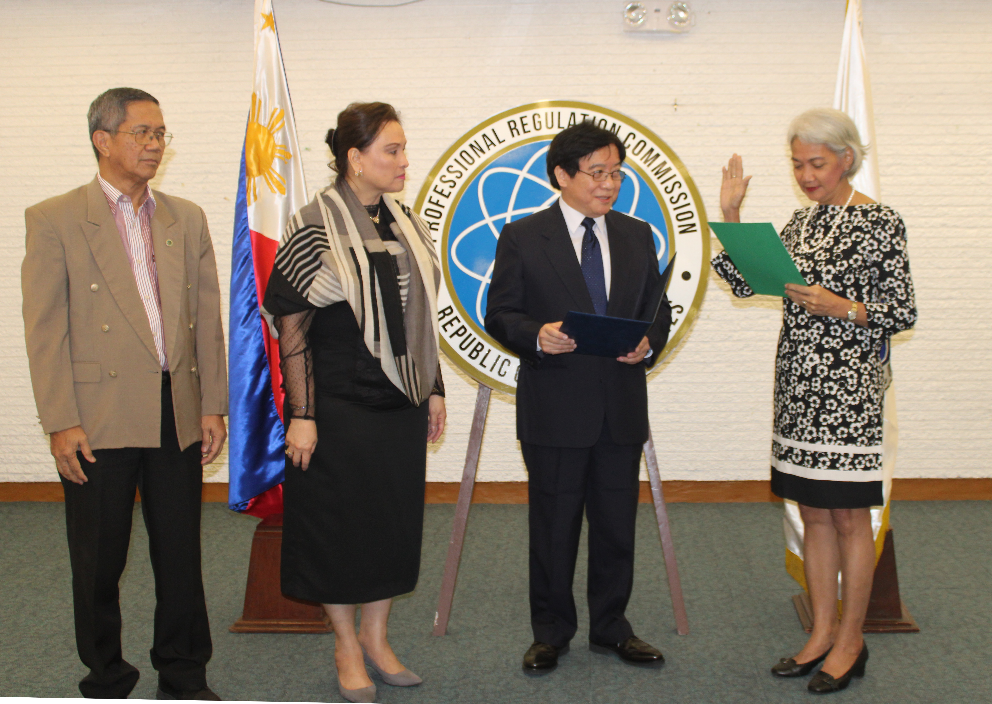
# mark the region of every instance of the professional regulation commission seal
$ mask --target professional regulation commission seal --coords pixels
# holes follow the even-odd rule
[[[547,180],[545,155],[552,138],[564,128],[589,119],[620,136],[627,152],[623,170],[627,175],[614,208],[649,223],[654,233],[661,270],[678,253],[668,293],[673,309],[673,327],[662,357],[677,345],[695,317],[704,294],[709,253],[709,233],[700,196],[684,165],[663,140],[635,120],[603,107],[572,101],[550,101],[525,105],[499,114],[466,133],[435,163],[418,196],[414,210],[430,225],[445,275],[438,300],[441,346],[452,362],[478,382],[508,393],[515,393],[519,359],[492,339],[484,329],[484,315],[497,242],[502,226],[550,206],[558,196]]]

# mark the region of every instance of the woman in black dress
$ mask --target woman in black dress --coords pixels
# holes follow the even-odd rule
[[[797,211],[780,235],[808,286],[787,284],[776,364],[774,431],[772,441],[772,491],[782,498],[797,501],[804,525],[803,546],[805,577],[814,612],[814,630],[801,652],[774,665],[773,674],[785,677],[806,676],[820,661],[824,665],[807,687],[818,694],[845,688],[853,676],[863,676],[869,653],[861,634],[871,590],[876,557],[869,507],[882,505],[883,398],[889,382],[884,362],[890,336],[915,325],[916,309],[903,221],[895,211],[854,190],[848,179],[859,169],[864,150],[854,123],[841,111],[815,108],[794,119],[788,135],[796,181],[814,205]],[[726,222],[740,222],[740,206],[750,177],[744,177],[741,158],[735,154],[723,171],[721,204]],[[725,252],[712,261],[716,271],[740,298],[753,294]],[[843,615],[837,620],[838,571],[841,575]]]
[[[282,554],[282,591],[289,596],[322,603],[335,630],[335,655],[341,695],[350,701],[375,701],[376,692],[365,666],[369,665],[388,685],[411,686],[422,681],[399,662],[387,639],[387,622],[393,597],[413,591],[419,576],[427,443],[437,441],[444,429],[445,413],[439,364],[436,293],[442,276],[428,228],[417,216],[385,194],[403,190],[406,168],[405,137],[394,108],[382,103],[353,104],[344,110],[327,136],[337,180],[291,218],[279,247],[264,301],[278,334],[285,392],[286,449],[285,509]],[[361,606],[360,629],[355,630],[356,609]]]

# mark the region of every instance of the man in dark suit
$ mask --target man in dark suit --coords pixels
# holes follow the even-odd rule
[[[170,138],[157,100],[144,91],[117,87],[98,96],[89,109],[90,138],[98,163],[98,176],[86,185],[26,209],[26,253],[22,268],[23,313],[31,377],[42,429],[47,433],[64,489],[78,654],[89,671],[78,687],[89,698],[126,698],[138,680],[138,670],[123,658],[118,584],[126,563],[136,486],[140,492],[155,582],[156,603],[151,661],[158,673],[158,699],[219,699],[206,685],[205,670],[212,648],[201,574],[200,541],[202,466],[216,459],[226,439],[227,381],[218,281],[212,245],[203,211],[193,203],[149,189]]]
[[[634,538],[641,450],[648,434],[646,366],[655,361],[667,342],[672,310],[664,296],[653,324],[635,350],[617,359],[575,354],[575,342],[559,329],[568,310],[640,320],[652,315],[661,292],[656,250],[649,225],[612,209],[623,180],[624,146],[616,135],[587,121],[559,132],[549,147],[546,164],[550,183],[561,191],[561,199],[549,208],[503,227],[497,247],[485,321],[489,334],[522,359],[517,386],[517,431],[529,477],[530,599],[534,642],[524,655],[523,668],[534,674],[552,670],[578,628],[572,584],[584,509],[589,523],[588,599],[590,615],[590,648],[598,652],[613,652],[629,663],[662,664],[662,653],[636,637],[625,615],[633,580]]]

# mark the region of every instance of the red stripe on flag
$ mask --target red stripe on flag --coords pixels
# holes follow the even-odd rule
[[[265,292],[274,263],[278,242],[262,235],[254,230],[250,230],[251,243],[258,302],[261,308]],[[269,327],[263,317],[262,324],[264,345],[266,352],[272,384],[273,399],[281,419],[283,415],[284,396],[280,366],[280,359],[278,341],[272,338]]]
[[[283,513],[283,484],[277,484],[261,494],[249,500],[247,508],[242,513],[255,516],[264,519],[271,515]]]

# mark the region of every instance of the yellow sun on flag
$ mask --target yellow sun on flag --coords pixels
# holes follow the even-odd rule
[[[266,125],[261,124],[259,117],[262,107],[261,101],[254,92],[246,134],[245,150],[246,175],[248,180],[247,189],[247,204],[251,205],[258,199],[257,186],[257,179],[262,177],[272,194],[286,195],[285,178],[274,168],[276,159],[288,162],[293,156],[285,145],[277,143],[274,135],[284,126],[284,111],[280,108],[274,108]]]

